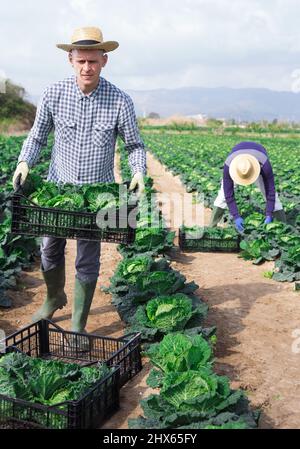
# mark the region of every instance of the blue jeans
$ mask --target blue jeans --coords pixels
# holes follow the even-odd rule
[[[101,251],[100,242],[83,240],[77,240],[77,252],[75,264],[76,270],[76,277],[81,281],[87,283],[97,280],[100,268],[100,253]],[[47,271],[56,267],[65,262],[65,253],[66,239],[53,237],[44,237],[41,244],[41,254],[42,270]]]

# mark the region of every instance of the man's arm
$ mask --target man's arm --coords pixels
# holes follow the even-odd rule
[[[118,123],[118,133],[124,142],[125,143],[125,147],[128,152],[128,159],[129,165],[131,169],[132,175],[139,173],[146,174],[146,155],[143,142],[138,129],[136,116],[133,103],[130,97],[126,95],[123,102],[119,116]]]
[[[261,173],[264,183],[266,195],[266,216],[272,217],[274,209],[275,203],[275,185],[273,172],[271,164],[269,160],[267,160],[262,167],[261,172]]]
[[[239,212],[236,203],[234,193],[234,185],[233,181],[230,176],[229,172],[229,168],[227,164],[224,165],[223,174],[223,183],[224,193],[227,205],[229,209],[230,215],[235,219],[239,218]]]
[[[49,108],[48,91],[46,90],[43,95],[39,104],[36,115],[34,124],[29,133],[28,136],[24,142],[18,159],[18,163],[22,161],[26,161],[30,169],[36,162],[42,147],[47,144],[47,138],[53,126],[53,122],[52,115]]]

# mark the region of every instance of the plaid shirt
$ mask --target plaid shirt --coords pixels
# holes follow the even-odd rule
[[[40,102],[33,127],[23,145],[18,161],[26,161],[31,168],[37,161],[42,147],[47,144],[47,136],[54,127],[55,137],[48,177],[49,181],[78,184],[114,181],[114,160],[115,146],[117,135],[121,137],[129,154],[129,164],[133,175],[138,172],[146,173],[146,157],[143,143],[138,131],[133,103],[128,95],[101,77],[97,87],[90,95],[84,95],[77,84],[75,75],[48,87],[45,91]]]

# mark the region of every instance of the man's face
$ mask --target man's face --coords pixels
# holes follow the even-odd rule
[[[102,68],[106,65],[107,59],[107,55],[101,51],[97,50],[80,50],[76,49],[69,53],[69,59],[76,73],[78,83],[80,88],[84,91],[88,92],[92,90],[97,86],[99,78]]]

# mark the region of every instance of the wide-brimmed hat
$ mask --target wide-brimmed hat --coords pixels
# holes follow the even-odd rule
[[[71,38],[71,44],[57,44],[56,46],[61,49],[67,51],[74,49],[79,49],[86,50],[84,49],[97,50],[102,50],[105,52],[109,52],[115,50],[119,45],[119,43],[115,41],[104,41],[102,32],[99,28],[95,27],[82,27],[75,30]]]
[[[255,182],[259,176],[261,169],[259,161],[252,155],[248,154],[240,154],[235,157],[230,164],[229,168],[229,172],[230,176],[235,183],[239,185],[249,185]]]

